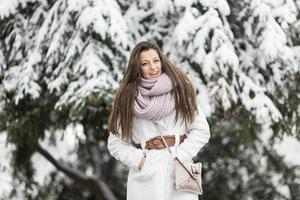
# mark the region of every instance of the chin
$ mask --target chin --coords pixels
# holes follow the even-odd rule
[[[159,79],[160,75],[159,75],[155,77],[150,77],[147,79],[151,80],[155,80]]]

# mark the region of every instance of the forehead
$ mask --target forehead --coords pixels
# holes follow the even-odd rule
[[[159,56],[156,50],[152,49],[150,49],[142,51],[140,55],[140,59],[141,61],[146,60],[151,60],[155,58],[159,57]]]

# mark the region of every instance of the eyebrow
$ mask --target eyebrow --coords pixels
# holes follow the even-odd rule
[[[155,57],[151,60],[154,60],[155,59],[160,57]],[[141,62],[145,61],[149,61],[147,60],[141,60]]]

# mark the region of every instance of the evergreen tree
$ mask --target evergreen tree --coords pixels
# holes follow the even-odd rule
[[[250,0],[242,1],[220,0],[216,1],[206,0],[154,0],[127,1],[123,0],[55,0],[1,0],[0,5],[0,133],[6,135],[6,142],[13,147],[11,165],[14,178],[12,192],[2,199],[21,197],[25,199],[119,199],[125,198],[126,176],[126,168],[109,156],[105,143],[108,135],[106,121],[116,89],[122,76],[131,49],[138,41],[147,40],[156,42],[177,66],[187,73],[195,85],[201,107],[206,114],[211,128],[212,137],[208,145],[194,158],[204,162],[204,195],[199,199],[297,199],[299,192],[299,167],[286,162],[280,152],[274,148],[275,144],[287,135],[299,138],[300,86],[300,58],[299,54],[300,44],[300,1],[288,1]],[[72,154],[76,157],[75,161],[61,160],[50,151],[50,147],[59,148],[59,140],[67,135],[66,130],[71,127],[79,127],[82,131],[82,136],[74,130],[75,145]],[[34,158],[37,152],[56,168],[42,184],[36,181]]]

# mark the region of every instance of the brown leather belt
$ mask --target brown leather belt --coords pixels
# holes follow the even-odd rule
[[[161,149],[166,148],[162,140],[161,136],[157,136],[157,137],[150,138],[150,139],[146,141],[145,148],[146,149],[150,150],[151,149]],[[164,136],[163,136],[165,140],[169,147],[174,146],[175,144],[175,135],[166,135]],[[186,135],[181,135],[179,140],[179,144],[181,144],[184,140],[186,137]],[[136,147],[141,149],[141,144],[136,144]]]

